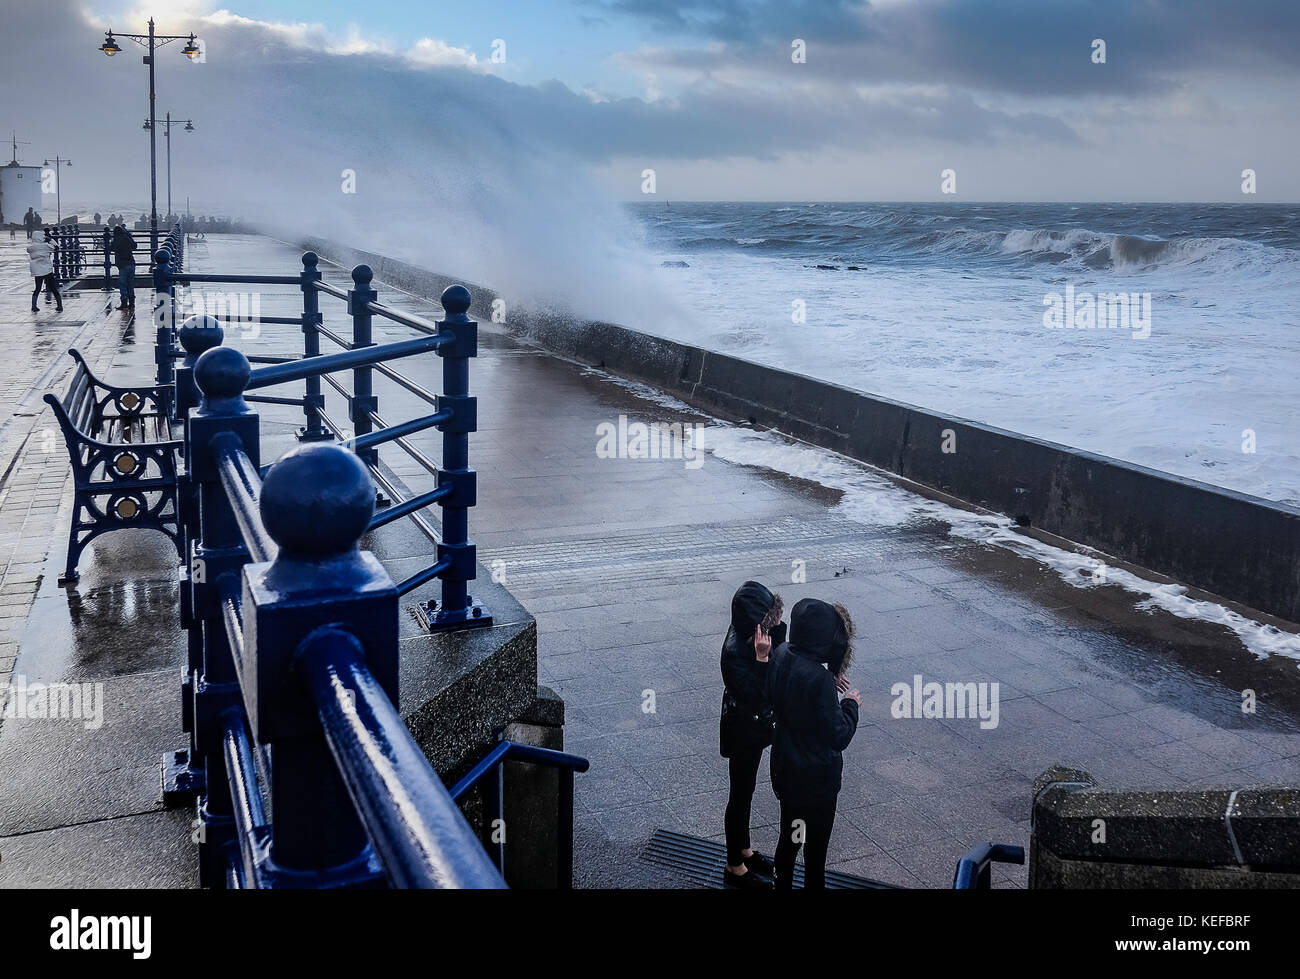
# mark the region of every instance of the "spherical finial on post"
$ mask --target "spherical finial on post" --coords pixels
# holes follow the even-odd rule
[[[471,293],[464,286],[458,284],[447,287],[440,296],[440,302],[444,310],[449,317],[462,317],[466,314],[472,303]]]
[[[368,265],[362,264],[354,267],[351,274],[354,282],[358,287],[366,288],[373,278],[373,272]]]
[[[345,555],[355,551],[373,516],[375,499],[375,486],[364,464],[355,454],[332,444],[308,443],[290,450],[271,467],[264,480],[260,497],[260,511],[267,533],[279,544],[283,557],[314,560]]]
[[[199,357],[194,368],[195,383],[203,394],[203,403],[200,410],[208,414],[216,410],[229,411],[242,411],[246,408],[242,396],[251,374],[249,362],[241,352],[231,347],[213,347]]]
[[[319,256],[313,251],[306,251],[302,256],[301,261],[305,269],[315,269],[319,261]]]
[[[221,345],[224,339],[224,331],[216,318],[209,315],[191,315],[182,323],[177,332],[180,344],[187,353],[186,362],[191,365],[204,353],[208,350]]]
[[[170,264],[172,257],[171,251],[165,247],[161,247],[154,255],[155,264],[161,266]]]

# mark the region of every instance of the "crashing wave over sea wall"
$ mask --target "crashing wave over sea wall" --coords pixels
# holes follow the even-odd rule
[[[518,311],[511,314],[511,330],[556,353],[650,385],[712,414],[770,429],[853,458],[1047,532],[1291,622],[1300,622],[1300,509],[864,392],[608,323],[582,322],[563,315]],[[378,276],[419,295],[435,298],[450,279],[401,262],[322,241],[302,243],[337,261],[370,264]],[[474,314],[489,322],[495,292],[476,286]],[[955,441],[960,451],[943,450]]]

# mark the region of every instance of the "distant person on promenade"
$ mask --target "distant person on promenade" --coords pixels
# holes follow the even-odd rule
[[[101,215],[99,212],[95,212],[93,216],[93,223],[97,227],[101,225]]]
[[[857,690],[849,690],[845,672],[851,657],[852,621],[844,608],[809,597],[798,602],[791,611],[790,641],[772,652],[767,678],[767,692],[775,716],[775,737],[771,757],[771,777],[774,791],[780,802],[780,818],[773,879],[777,890],[792,889],[793,869],[800,845],[804,844],[805,889],[824,889],[826,859],[842,777],[842,751],[848,746],[857,728],[861,697]]]
[[[118,269],[119,290],[121,301],[118,310],[133,309],[135,304],[134,281],[136,264],[134,254],[135,240],[121,225],[115,228],[112,242],[113,260]]]
[[[727,854],[723,877],[725,886],[755,889],[771,889],[772,861],[751,848],[750,831],[751,805],[763,752],[773,739],[772,712],[765,693],[769,651],[784,641],[786,628],[782,621],[782,599],[758,582],[746,581],[734,594],[731,606],[731,623],[721,651],[721,671],[725,685],[720,722],[720,754],[729,761],[729,795],[724,817]]]
[[[29,258],[30,271],[35,281],[35,287],[32,297],[31,312],[38,312],[37,299],[44,284],[48,294],[57,301],[57,312],[63,312],[63,304],[53,266],[53,250],[50,240],[50,233],[47,229],[43,238],[34,240],[26,247]]]
[[[23,219],[23,223],[26,233],[27,239],[32,239],[33,235],[33,231],[37,223],[37,218],[34,213],[33,208],[29,207]]]

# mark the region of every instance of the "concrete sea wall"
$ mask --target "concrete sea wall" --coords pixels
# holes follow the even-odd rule
[[[1029,887],[1060,889],[1100,888],[1123,889],[1150,888],[1295,888],[1300,882],[1300,791],[1296,787],[1245,785],[1169,790],[1108,790],[1097,786],[1089,773],[1055,766],[1035,780],[1030,853]]]
[[[1118,558],[1292,622],[1300,622],[1300,509],[878,396],[614,325],[512,311],[507,326],[549,350],[628,378],[643,381],[709,413],[769,428],[867,463]],[[379,278],[417,294],[434,298],[451,279],[387,257],[311,240],[303,245],[343,264],[369,263]],[[495,293],[475,286],[475,315],[488,322]]]

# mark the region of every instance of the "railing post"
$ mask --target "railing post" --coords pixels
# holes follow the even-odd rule
[[[202,353],[194,367],[194,378],[203,396],[200,405],[190,413],[186,458],[189,477],[198,497],[199,533],[189,552],[192,627],[202,630],[202,668],[194,683],[194,740],[205,771],[205,792],[199,804],[200,887],[224,886],[228,846],[234,839],[234,823],[222,741],[224,711],[242,703],[238,678],[222,615],[222,579],[228,575],[237,576],[249,557],[228,497],[220,480],[213,440],[219,435],[234,433],[255,468],[259,463],[259,416],[248,407],[241,396],[251,374],[245,356],[233,348],[217,347]]]
[[[272,745],[272,838],[269,864],[273,873],[282,873],[302,886],[369,886],[379,881],[378,866],[331,750],[297,659],[313,632],[325,626],[351,634],[365,652],[366,667],[394,704],[398,704],[398,645],[399,595],[378,559],[357,547],[375,510],[375,486],[359,457],[332,444],[312,443],[291,449],[266,473],[259,507],[266,531],[280,548],[273,562],[250,564],[243,571],[244,679],[249,722],[257,742]]]
[[[199,407],[202,395],[194,379],[194,368],[203,353],[222,344],[224,339],[224,331],[217,319],[209,315],[192,315],[184,320],[177,332],[177,337],[185,355],[174,372],[176,417],[188,429],[189,409]]]
[[[480,784],[483,810],[482,816],[481,835],[482,845],[499,872],[504,876],[506,871],[505,864],[505,834],[503,802],[503,793],[504,765],[497,763]]]
[[[188,749],[166,754],[163,763],[163,796],[165,804],[172,806],[187,802],[203,789],[202,756],[197,742],[193,711],[195,686],[203,667],[203,636],[201,623],[195,621],[193,605],[193,569],[188,564],[181,569],[180,622],[187,635],[188,648],[187,663],[182,679],[182,730],[190,735]],[[211,316],[190,316],[177,332],[186,356],[176,370],[176,414],[183,426],[183,453],[188,449],[189,412],[200,405],[200,392],[194,380],[194,367],[199,357],[208,350],[221,344],[224,333],[218,321]],[[176,507],[183,554],[191,556],[191,544],[199,540],[199,504],[197,487],[188,470],[178,474]]]
[[[558,850],[557,859],[558,889],[572,889],[574,802],[574,769],[568,766],[562,766],[559,771],[559,806],[557,832]]]
[[[477,323],[466,315],[473,299],[467,289],[459,285],[446,288],[440,299],[446,315],[438,324],[439,334],[453,337],[452,342],[439,348],[436,353],[443,359],[443,392],[438,398],[438,410],[451,409],[452,419],[438,426],[443,434],[442,464],[438,477],[438,486],[451,486],[451,493],[438,502],[442,509],[442,541],[437,548],[437,558],[450,560],[449,566],[441,575],[441,604],[431,601],[422,607],[422,616],[430,631],[492,624],[491,615],[481,603],[475,603],[467,590],[468,582],[476,578],[476,546],[468,535],[468,510],[476,504],[476,472],[468,466],[468,434],[477,430],[477,399],[469,395],[469,360],[477,355]]]
[[[104,257],[103,261],[104,283],[103,290],[106,292],[112,292],[111,272],[112,264],[111,246],[112,240],[112,231],[107,227],[105,227],[102,234],[102,240]]]
[[[353,321],[352,350],[373,345],[372,330],[372,314],[365,304],[377,299],[377,293],[371,286],[373,275],[371,268],[363,264],[352,269],[354,288],[348,291],[348,311]],[[373,396],[372,366],[361,366],[353,369],[353,392],[350,415],[354,435],[358,437],[369,433],[372,429],[370,414],[377,411],[377,399]],[[358,453],[367,466],[375,466],[378,458],[378,449],[371,448]]]
[[[155,349],[156,381],[157,385],[171,385],[174,381],[174,362],[175,284],[172,277],[171,252],[165,248],[160,248],[154,257],[154,266],[152,272],[155,304],[153,312],[156,335]],[[175,417],[174,397],[168,400],[167,408],[170,416]]]
[[[318,255],[308,250],[302,257],[301,287],[303,294],[302,332],[304,340],[304,357],[314,357],[320,354],[320,335],[317,328],[322,324],[322,316],[319,310],[319,293],[314,284],[322,279],[318,266]],[[311,375],[305,381],[304,411],[306,423],[297,436],[300,441],[316,441],[332,439],[332,435],[322,424],[319,413],[324,406],[320,375]]]

